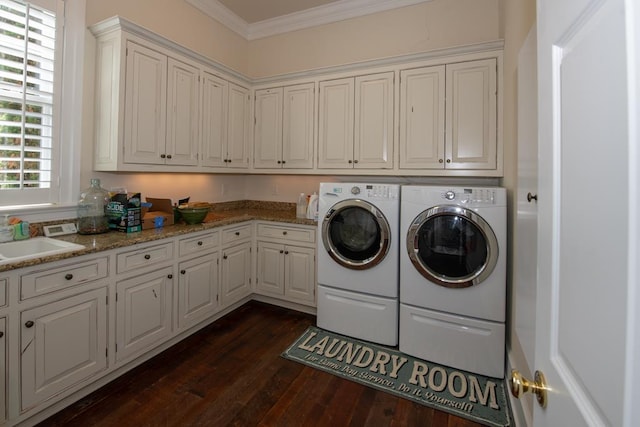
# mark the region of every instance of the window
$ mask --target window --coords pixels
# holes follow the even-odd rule
[[[57,77],[59,66],[56,66],[56,52],[60,58],[60,48],[56,49],[56,40],[61,20],[56,20],[56,1],[50,1],[47,9],[29,2],[13,0],[0,0],[0,189],[4,205],[9,199],[16,203],[33,202],[50,202],[49,194],[55,185],[54,157],[57,153],[54,146],[57,142],[54,116],[59,99]]]

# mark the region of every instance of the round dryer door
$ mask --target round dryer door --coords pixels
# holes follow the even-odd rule
[[[339,201],[329,209],[323,220],[322,229],[322,239],[325,247],[332,259],[345,268],[360,270],[370,268],[381,262],[389,251],[390,239],[390,226],[384,215],[373,205],[365,201],[357,199]]]
[[[417,270],[426,278],[436,284],[451,288],[463,288],[479,284],[491,274],[497,262],[498,256],[498,246],[495,234],[486,221],[473,211],[457,206],[436,206],[425,211],[416,217],[409,227],[406,241],[409,258]]]

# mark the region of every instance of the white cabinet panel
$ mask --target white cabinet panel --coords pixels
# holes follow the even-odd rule
[[[79,384],[107,367],[107,311],[106,307],[107,289],[103,287],[98,289],[23,311],[20,315],[21,371],[21,409],[25,410],[69,388]]]
[[[257,241],[257,274],[256,291],[262,293],[281,296],[284,296],[284,248],[282,244]]]
[[[233,83],[229,82],[228,125],[227,154],[225,161],[228,168],[248,168],[250,152],[249,150],[250,134],[250,119],[249,90]]]
[[[199,82],[199,69],[193,66],[172,58],[168,58],[167,124],[167,135],[165,152],[160,157],[165,159],[167,164],[176,165],[198,165],[198,155],[199,141],[198,137],[200,89]]]
[[[171,318],[173,274],[171,266],[145,275],[121,281],[116,284],[117,294],[117,310],[116,340],[117,346],[116,360],[120,362],[125,360],[132,356],[141,354],[164,341],[171,333]]]
[[[193,325],[205,319],[213,314],[217,308],[218,304],[218,293],[219,277],[218,270],[219,252],[213,252],[204,256],[179,263],[178,298],[178,325],[181,330]]]
[[[447,65],[447,120],[446,135],[447,169],[495,169],[497,164],[497,116],[496,59],[488,59],[455,64]]]
[[[318,161],[318,168],[325,169],[329,168],[344,169],[352,168],[353,163],[354,125],[354,107],[355,83],[353,78],[342,79],[320,82],[319,132]]]
[[[319,132],[318,151],[318,169],[380,169],[393,168],[394,72],[389,72],[356,77],[320,82]]]
[[[251,242],[246,242],[233,246],[224,248],[222,252],[222,281],[221,285],[222,293],[222,305],[226,307],[233,303],[238,301],[247,296],[251,293]]]
[[[315,249],[288,245],[285,248],[285,295],[293,301],[308,304],[313,304],[315,300]]]
[[[256,90],[255,100],[254,164],[254,168],[265,169],[304,169],[313,167],[313,155],[315,87],[314,83]]]
[[[127,47],[126,74],[126,86],[124,133],[124,161],[130,163],[139,163],[156,164],[161,162],[161,156],[165,152],[166,133],[166,102],[167,80],[167,56],[156,51],[132,42],[128,42]]]
[[[437,169],[443,167],[445,155],[445,65],[401,71],[400,137],[400,168],[430,168]]]
[[[355,105],[354,168],[393,168],[393,132],[394,110],[394,72],[355,77]]]
[[[201,165],[207,166],[222,167],[226,165],[225,160],[227,157],[227,134],[228,128],[227,124],[228,110],[228,84],[225,80],[207,72],[202,72],[202,105],[201,109],[202,115],[201,133],[202,155]]]

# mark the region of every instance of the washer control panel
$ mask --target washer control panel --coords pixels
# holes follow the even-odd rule
[[[448,190],[441,194],[445,200],[456,202],[463,205],[493,205],[496,201],[496,190],[489,188],[484,188],[480,189],[476,188],[463,188],[465,189],[452,190]]]

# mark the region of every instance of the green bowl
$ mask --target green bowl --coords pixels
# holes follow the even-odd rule
[[[197,224],[202,223],[210,209],[209,207],[199,207],[195,208],[177,208],[181,218],[188,224]]]

